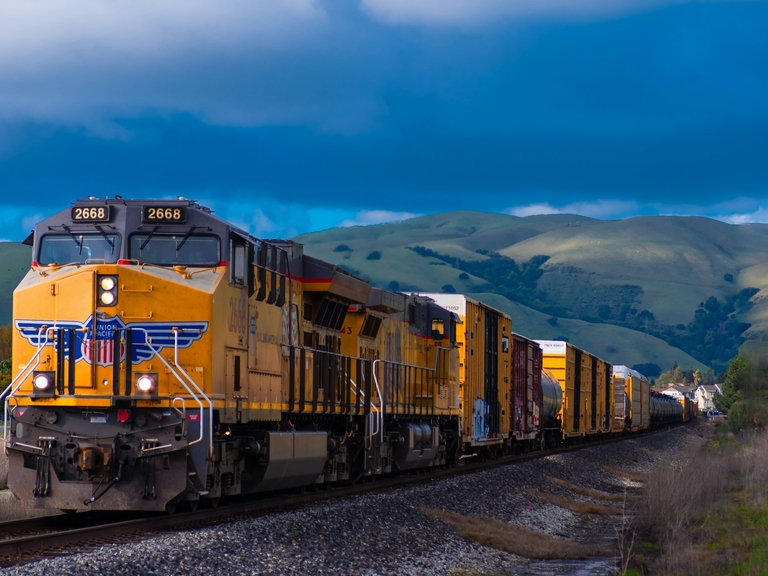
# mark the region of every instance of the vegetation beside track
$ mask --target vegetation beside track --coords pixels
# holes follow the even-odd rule
[[[768,574],[768,438],[765,416],[768,412],[768,372],[752,360],[742,355],[730,363],[721,407],[730,406],[729,420],[718,423],[710,422],[705,428],[700,445],[691,450],[682,461],[668,463],[652,472],[646,480],[643,497],[633,512],[635,521],[624,533],[621,545],[624,551],[631,551],[632,561],[626,574],[653,574],[742,576]]]

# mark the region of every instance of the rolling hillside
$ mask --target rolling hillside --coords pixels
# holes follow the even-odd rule
[[[517,310],[516,330],[541,338],[563,336],[589,350],[616,348],[619,340],[641,349],[657,341],[654,351],[658,361],[647,358],[636,363],[653,362],[665,369],[673,362],[699,367],[701,363],[722,369],[739,345],[756,350],[768,337],[768,308],[765,304],[763,288],[768,287],[768,225],[737,226],[699,217],[640,217],[619,221],[602,221],[574,215],[551,215],[520,218],[498,214],[455,212],[377,226],[335,229],[299,237],[309,254],[340,264],[382,286],[407,290],[441,291],[445,286],[466,293],[492,293],[484,298],[492,304],[491,297],[501,297]],[[630,363],[626,358],[608,350],[604,355],[609,360]]]
[[[604,221],[564,214],[520,218],[506,215],[461,211],[374,226],[339,228],[298,237],[307,253],[338,264],[380,286],[399,291],[455,291],[469,294],[511,314],[514,330],[531,337],[546,339],[563,337],[618,364],[654,363],[666,370],[674,361],[685,367],[722,369],[738,348],[761,352],[768,338],[768,225],[731,225],[699,217],[640,217],[619,221]],[[29,266],[29,248],[18,243],[0,243],[0,325],[10,323],[12,291]]]

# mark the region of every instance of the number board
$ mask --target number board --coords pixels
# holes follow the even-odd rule
[[[112,214],[112,207],[107,205],[103,205],[99,206],[76,206],[71,209],[71,220],[74,222],[92,222],[96,223],[105,222],[110,222]]]
[[[142,209],[142,221],[150,223],[184,223],[186,220],[186,211],[185,207],[153,206],[144,206]]]

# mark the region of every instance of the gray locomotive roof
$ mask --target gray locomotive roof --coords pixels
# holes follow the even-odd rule
[[[170,232],[185,232],[194,225],[201,232],[208,231],[225,238],[230,232],[234,232],[246,238],[257,240],[246,231],[214,215],[210,209],[188,199],[164,200],[139,200],[116,198],[100,199],[90,198],[75,201],[71,206],[54,214],[38,223],[35,228],[34,235],[42,235],[49,232],[64,231],[65,226],[73,232],[97,231],[100,227],[104,232],[139,231],[150,231],[157,229],[157,233]],[[142,207],[185,208],[186,217],[184,222],[142,222]],[[109,222],[76,222],[72,220],[72,209],[76,207],[100,207],[111,206],[112,216]],[[32,238],[27,238],[24,243],[31,244]]]

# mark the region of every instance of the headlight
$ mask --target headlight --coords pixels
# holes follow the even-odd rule
[[[157,395],[157,373],[145,373],[136,375],[135,385],[136,393],[140,395]]]
[[[112,306],[116,304],[117,300],[117,278],[113,276],[100,276],[98,279],[98,303],[103,306]]]
[[[33,371],[32,377],[33,391],[33,396],[38,397],[52,397],[55,393],[55,373],[52,371]]]
[[[49,389],[51,386],[51,381],[47,375],[43,374],[38,374],[34,379],[34,385],[37,390],[43,391]]]

